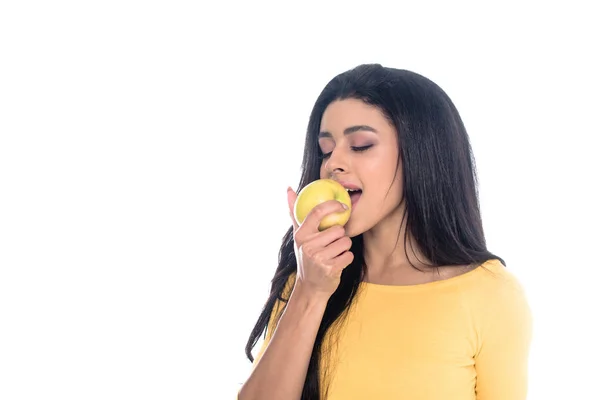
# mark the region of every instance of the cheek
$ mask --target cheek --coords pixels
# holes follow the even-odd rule
[[[326,167],[326,163],[324,162],[322,162],[320,169],[320,178],[323,179],[329,178]]]
[[[365,171],[369,177],[370,187],[372,188],[382,196],[386,197],[386,202],[390,199],[395,199],[401,195],[402,189],[402,170],[401,165],[397,168],[396,166],[397,158],[388,155],[374,158]]]
[[[370,176],[377,177],[377,181],[381,183],[382,185],[386,184],[389,186],[394,175],[394,172],[396,168],[395,163],[395,158],[393,161],[390,156],[386,154],[373,154],[373,157],[371,157],[362,164],[364,170],[368,172]]]

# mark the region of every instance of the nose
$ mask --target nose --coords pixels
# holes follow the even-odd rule
[[[334,149],[326,163],[326,170],[330,177],[337,173],[348,172],[348,164],[347,157],[343,154],[343,150],[340,145]]]

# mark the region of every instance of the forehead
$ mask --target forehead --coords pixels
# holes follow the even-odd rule
[[[382,130],[391,128],[389,122],[380,109],[357,99],[345,99],[343,100],[337,100],[329,104],[325,110],[321,120],[321,130],[331,131],[344,130],[347,126],[367,125],[372,126],[378,130]]]

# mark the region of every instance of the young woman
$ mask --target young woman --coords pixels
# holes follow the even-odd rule
[[[352,212],[348,224],[318,231],[319,222],[325,215],[344,211],[341,203],[332,200],[315,207],[299,227],[294,220],[292,210],[297,193],[288,188],[288,203],[293,225],[284,237],[269,297],[249,338],[245,353],[253,363],[253,371],[239,392],[239,400],[300,399],[522,400],[526,398],[528,360],[532,319],[527,300],[517,279],[507,270],[504,260],[487,250],[479,208],[475,168],[468,136],[455,106],[443,90],[427,78],[413,72],[363,64],[332,79],[317,100],[309,120],[299,190],[316,179],[330,177],[352,191]],[[250,352],[266,329],[265,341],[255,360]]]

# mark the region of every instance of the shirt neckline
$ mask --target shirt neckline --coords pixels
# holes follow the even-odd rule
[[[497,260],[493,259],[479,264],[478,266],[467,272],[448,278],[430,282],[407,285],[389,285],[360,281],[360,286],[380,291],[397,292],[407,292],[424,290],[453,285],[470,279],[483,271]]]

